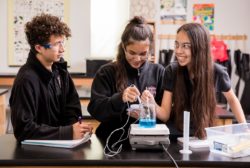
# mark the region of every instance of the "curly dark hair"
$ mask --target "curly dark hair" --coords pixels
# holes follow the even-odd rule
[[[71,31],[67,24],[63,22],[59,19],[59,17],[51,15],[52,14],[46,14],[42,13],[42,14],[35,16],[31,21],[26,23],[25,26],[25,32],[27,40],[32,50],[35,51],[34,46],[37,44],[43,45],[48,43],[51,35],[60,36],[64,36],[67,38],[71,36]]]

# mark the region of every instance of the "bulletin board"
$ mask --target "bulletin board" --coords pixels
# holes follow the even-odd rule
[[[57,16],[62,19],[65,23],[69,23],[69,0],[8,0],[8,66],[21,66],[26,62],[30,48],[27,42],[24,30],[25,23],[29,21],[35,16],[42,13],[48,13]],[[66,60],[69,60],[68,52],[66,52],[64,56]],[[65,50],[68,51],[68,49]]]

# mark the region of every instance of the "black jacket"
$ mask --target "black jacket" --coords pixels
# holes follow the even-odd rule
[[[93,82],[91,90],[91,99],[88,108],[89,113],[96,119],[101,122],[99,126],[96,131],[97,136],[106,139],[109,134],[114,130],[122,126],[126,121],[128,117],[126,114],[127,104],[122,102],[122,93],[117,91],[115,75],[117,70],[112,62],[103,66],[98,70]],[[155,97],[156,102],[160,105],[163,93],[163,89],[162,85],[164,74],[164,67],[158,64],[154,64],[147,62],[140,68],[138,70],[133,68],[126,62],[125,65],[128,77],[128,86],[134,84],[138,88],[141,93],[147,88],[153,92]],[[129,124],[125,129],[126,132],[130,124],[136,120],[130,118]]]
[[[73,133],[72,124],[76,122],[78,117],[81,115],[81,108],[78,94],[77,93],[72,80],[67,70],[67,64],[62,59],[60,62],[52,64],[52,72],[48,71],[39,61],[34,54],[30,52],[26,64],[21,67],[16,77],[12,90],[9,102],[11,110],[11,119],[13,126],[15,138],[19,141],[26,139],[72,139]]]

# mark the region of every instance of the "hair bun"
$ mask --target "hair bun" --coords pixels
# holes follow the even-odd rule
[[[130,23],[139,24],[145,24],[145,19],[141,16],[136,16],[130,20]]]

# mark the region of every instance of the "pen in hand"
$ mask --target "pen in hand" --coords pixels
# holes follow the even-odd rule
[[[85,129],[84,133],[83,131],[84,134],[87,133],[91,135],[92,133],[92,131],[93,127],[88,124],[87,125],[85,124],[82,126],[81,127]],[[81,124],[83,120],[83,116],[79,116],[78,119],[78,123]],[[86,130],[86,129],[87,129],[88,130]]]
[[[79,116],[78,119],[79,124],[81,124],[83,119],[83,117],[81,116]]]

